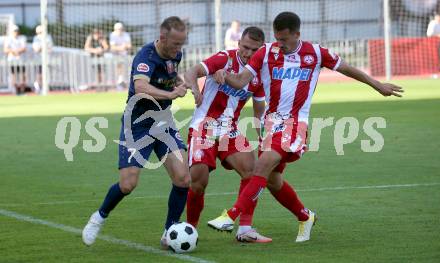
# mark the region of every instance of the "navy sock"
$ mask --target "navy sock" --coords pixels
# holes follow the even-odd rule
[[[118,182],[117,184],[112,185],[109,190],[99,210],[100,215],[104,218],[108,217],[109,214],[124,197],[129,194],[124,194],[121,190]]]
[[[173,184],[169,197],[168,204],[168,213],[165,225],[165,229],[167,229],[173,224],[177,222],[179,222],[180,217],[184,210],[186,204],[188,189],[188,187],[180,187],[176,186]]]

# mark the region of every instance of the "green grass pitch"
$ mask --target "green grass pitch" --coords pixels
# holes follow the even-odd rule
[[[337,157],[333,143],[334,125],[323,130],[319,152],[308,152],[300,161],[289,165],[285,172],[285,178],[294,185],[306,206],[318,212],[319,220],[312,233],[312,240],[301,245],[295,243],[297,223],[294,217],[277,203],[267,191],[261,197],[255,214],[254,225],[264,234],[273,238],[272,244],[240,244],[235,242],[233,234],[214,232],[205,223],[235,202],[239,179],[237,174],[220,168],[212,173],[199,229],[199,247],[186,258],[157,253],[165,215],[170,182],[163,168],[143,171],[138,188],[115,209],[101,233],[130,243],[131,245],[99,240],[91,247],[84,246],[77,231],[83,227],[91,213],[98,208],[109,186],[117,180],[117,145],[112,141],[118,138],[120,119],[126,97],[125,93],[58,94],[45,97],[30,96],[24,97],[2,96],[0,102],[0,262],[183,262],[187,261],[204,262],[345,262],[440,262],[440,82],[436,80],[406,80],[396,82],[406,89],[403,99],[382,97],[364,85],[351,82],[336,84],[322,84],[318,86],[311,111],[311,118],[326,117],[355,117],[361,124],[369,117],[385,117],[387,127],[379,130],[386,141],[381,152],[367,153],[361,151],[361,139],[369,139],[362,131],[354,142],[344,147],[345,155]],[[82,126],[80,142],[74,151],[74,162],[67,162],[62,151],[55,146],[54,137],[57,123],[63,116],[74,116],[80,119]],[[90,138],[84,130],[85,122],[94,115],[108,118],[109,128],[100,129],[107,139],[106,149],[99,153],[87,153],[82,148],[82,140]],[[193,101],[191,94],[175,103],[180,109],[176,116],[179,121],[192,115]],[[245,108],[244,116],[251,116],[251,108]],[[254,138],[254,132],[249,129],[249,137]],[[182,137],[186,138],[187,131],[183,128]]]

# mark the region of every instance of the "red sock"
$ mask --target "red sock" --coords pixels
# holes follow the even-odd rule
[[[254,202],[253,201],[251,208],[250,206],[248,211],[245,211],[240,214],[239,225],[242,226],[252,226],[254,211],[257,205],[258,199]]]
[[[204,206],[204,193],[200,194],[195,193],[190,189],[188,190],[187,203],[187,222],[195,227],[197,227],[201,212],[203,210]]]
[[[249,214],[254,211],[252,209],[256,203],[259,196],[262,192],[266,186],[267,182],[266,178],[260,176],[254,175],[250,180],[247,185],[243,190],[238,199],[232,209],[228,210],[228,214],[231,219],[235,220],[240,214],[240,213]]]
[[[244,226],[250,226],[252,225],[253,213],[254,210],[257,202],[255,202],[253,207],[250,211],[250,213],[244,213],[240,214],[239,225]],[[241,194],[243,190],[249,182],[250,180],[250,178],[246,178],[248,179],[242,179],[240,183],[239,195]]]
[[[244,189],[248,184],[250,182],[251,178],[245,178],[247,179],[242,179],[240,182],[240,184],[238,196],[239,197],[241,193],[242,193]]]
[[[308,220],[309,216],[306,209],[305,209],[303,204],[302,204],[293,188],[285,181],[284,180],[282,188],[276,193],[272,192],[271,192],[278,202],[290,211],[297,217],[299,221],[304,221]]]

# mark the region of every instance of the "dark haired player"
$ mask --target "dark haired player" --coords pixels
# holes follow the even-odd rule
[[[253,207],[261,193],[267,186],[278,201],[295,215],[300,222],[296,242],[303,242],[309,240],[312,227],[317,219],[315,213],[305,208],[293,189],[282,177],[282,172],[287,163],[297,161],[306,150],[306,143],[308,119],[312,96],[315,90],[321,68],[325,67],[334,70],[368,85],[384,96],[396,96],[401,97],[402,88],[388,83],[382,83],[342,61],[340,57],[319,45],[300,40],[300,18],[292,12],[282,12],[274,19],[273,26],[276,43],[267,43],[253,55],[245,69],[238,74],[232,74],[224,70],[218,71],[214,76],[219,83],[226,83],[234,88],[239,89],[245,86],[257,75],[261,74],[267,104],[264,127],[267,132],[260,145],[261,154],[258,159],[250,181],[242,192],[233,207],[219,217],[208,222],[210,226],[219,230],[224,230],[226,226],[230,226],[240,214],[252,211]]]
[[[253,81],[240,90],[233,89],[226,84],[220,85],[214,80],[213,75],[217,70],[223,69],[229,72],[241,72],[250,58],[264,44],[264,34],[262,30],[256,27],[247,27],[238,43],[238,49],[225,50],[217,53],[208,58],[185,73],[185,83],[193,91],[197,105],[190,126],[188,135],[189,155],[189,161],[191,180],[187,203],[187,222],[194,226],[198,225],[200,215],[204,207],[204,195],[209,179],[209,175],[216,167],[216,158],[218,158],[226,169],[234,169],[241,177],[239,194],[249,181],[255,164],[255,157],[246,138],[237,128],[237,122],[243,107],[250,97],[253,97],[254,117],[259,120],[263,116],[265,107],[264,98],[264,92],[259,76],[254,77]],[[240,218],[240,225],[236,237],[238,241],[264,243],[271,242],[272,240],[259,234],[252,226],[252,215],[242,214]],[[197,83],[197,78],[207,76],[203,89],[201,94]]]

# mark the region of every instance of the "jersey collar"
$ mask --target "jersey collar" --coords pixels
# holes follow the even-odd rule
[[[246,64],[244,63],[243,62],[240,57],[238,53],[238,48],[236,51],[236,56],[238,61],[240,65],[244,67]]]
[[[284,53],[287,55],[291,54],[296,53],[301,49],[302,45],[302,41],[300,40],[298,40],[298,45],[294,51],[288,53]]]

